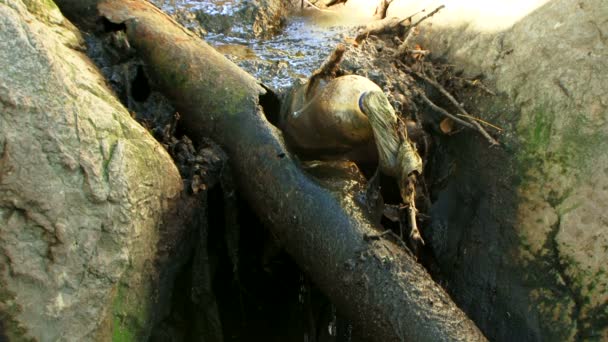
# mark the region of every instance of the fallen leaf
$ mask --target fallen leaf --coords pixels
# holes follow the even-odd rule
[[[453,132],[454,128],[454,122],[453,120],[449,118],[444,118],[440,123],[440,128],[443,134],[449,134]]]

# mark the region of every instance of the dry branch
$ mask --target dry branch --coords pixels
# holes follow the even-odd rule
[[[324,12],[333,13],[332,11],[322,8],[319,7],[312,3],[308,0],[302,0],[302,8],[304,3],[305,3],[310,7],[321,12]]]
[[[479,88],[488,94],[494,96],[496,96],[496,93],[488,88],[488,87],[484,85],[481,81],[477,79],[473,80],[463,79],[464,82],[468,85]]]
[[[325,6],[329,7],[340,4],[340,3],[347,4],[345,3],[349,0],[332,0],[325,4]]]
[[[355,38],[355,43],[360,43],[370,35],[379,35],[385,33],[396,31],[400,26],[408,26],[407,22],[411,22],[411,17],[406,18],[402,19],[392,17],[394,18],[385,18],[381,20],[374,21],[370,23],[360,30]]]
[[[417,21],[410,26],[405,34],[405,37],[402,44],[398,47],[396,55],[401,56],[405,55],[409,50],[409,43],[412,38],[416,33],[416,27],[420,25],[423,21],[431,17],[437,13],[446,6],[445,5],[441,5],[434,10]],[[414,16],[412,15],[410,18]]]
[[[435,88],[451,102],[462,114],[461,116],[464,117],[469,125],[464,125],[476,130],[486,138],[491,145],[500,145],[498,141],[489,135],[489,134],[480,124],[477,120],[464,109],[463,105],[458,102],[441,84],[421,73],[415,71],[399,61],[399,65],[407,72],[423,80],[431,85]],[[459,119],[455,120],[455,116],[450,114],[449,117],[462,125],[462,120]],[[421,96],[426,103],[433,103],[427,98]],[[445,115],[448,111],[442,110],[441,113]]]
[[[392,242],[382,239],[371,241],[365,237],[379,230],[353,201],[342,201],[312,180],[298,168],[295,161],[286,150],[277,130],[265,118],[259,97],[269,96],[256,80],[202,41],[186,33],[183,29],[144,0],[101,0],[98,7],[103,16],[115,24],[124,24],[129,41],[146,64],[150,75],[160,89],[175,105],[181,114],[186,129],[192,138],[210,137],[220,144],[227,153],[240,190],[256,212],[287,251],[342,312],[372,340],[381,341],[485,341],[484,337],[474,324],[456,306],[445,292],[413,258]],[[61,7],[64,0],[56,0]]]
[[[309,79],[306,91],[307,99],[310,94],[317,86],[322,79],[331,78],[335,77],[339,67],[339,65],[343,58],[346,48],[343,44],[338,44],[333,52],[323,64],[322,66],[313,72]]]
[[[434,110],[449,118],[463,126],[473,129],[475,129],[475,127],[471,124],[446,111],[446,110],[437,105],[428,98],[423,92],[419,92],[417,95],[428,105]]]
[[[427,19],[433,16],[445,7],[445,5],[441,5],[435,9],[428,14],[424,16],[416,22],[415,23],[411,25],[410,29],[416,27],[421,23]]]

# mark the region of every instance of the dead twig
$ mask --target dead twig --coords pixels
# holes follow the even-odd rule
[[[476,130],[481,134],[489,141],[491,145],[500,145],[500,143],[492,137],[489,134],[476,120],[472,119],[473,116],[469,114],[459,102],[440,84],[436,81],[431,79],[423,74],[413,70],[409,67],[402,63],[398,61],[405,71],[412,74],[428,83],[434,87],[452,103],[459,111],[469,124],[473,125]]]
[[[496,96],[496,93],[491,90],[487,87],[479,80],[477,79],[473,80],[463,79],[464,82],[468,85],[480,88],[481,89],[487,93],[493,96]]]
[[[330,2],[325,4],[325,6],[329,7],[340,4],[340,3],[347,4],[345,3],[349,0],[332,0],[334,1],[330,1]]]
[[[401,26],[409,26],[404,22],[411,21],[412,16],[406,18],[402,19],[398,18],[387,18],[369,23],[367,26],[360,30],[355,38],[356,44],[360,43],[370,35],[377,35],[389,32],[394,31]]]
[[[491,127],[500,132],[504,130],[502,128],[484,120],[480,118],[475,117],[466,115],[464,114],[458,114],[458,116],[468,118],[476,121],[487,126]]]
[[[416,192],[415,188],[416,180],[416,176],[413,174],[408,177],[407,190],[408,194],[406,203],[405,204],[408,211],[410,230],[409,238],[412,244],[415,245],[419,243],[424,245],[425,243],[418,228],[417,221],[417,209],[415,203]]]
[[[416,27],[425,20],[433,16],[445,7],[445,5],[441,5],[428,14],[424,16],[415,23],[411,25],[410,29],[411,29]]]
[[[314,9],[322,12],[333,13],[333,11],[325,9],[323,9],[310,2],[309,0],[302,0],[302,4],[306,3],[306,4]]]
[[[413,36],[415,36],[417,33],[416,27],[420,24],[425,20],[431,17],[437,13],[445,7],[445,5],[441,5],[434,10],[428,14],[424,16],[416,22],[410,26],[405,34],[405,37],[403,43],[401,43],[397,50],[396,56],[399,57],[404,55],[408,52],[409,48],[409,43]]]
[[[414,49],[410,49],[412,50],[408,50],[409,53],[413,55],[423,55],[425,56],[431,53],[430,52],[429,50]]]
[[[417,94],[419,95],[422,100],[434,110],[449,118],[463,126],[473,129],[475,129],[475,126],[474,126],[468,122],[463,120],[452,114],[448,112],[434,103],[422,92],[421,92]]]
[[[320,80],[329,77],[333,78],[335,75],[346,50],[345,44],[338,44],[334,51],[322,65],[318,69],[313,72],[309,79],[306,91],[306,96],[308,97],[312,90],[316,88]]]

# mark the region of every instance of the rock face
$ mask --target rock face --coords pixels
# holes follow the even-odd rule
[[[166,1],[156,0],[154,2],[168,12],[173,14],[180,22],[191,29],[194,24],[190,17],[193,13],[204,30],[217,34],[225,34],[231,36],[237,36],[241,38],[267,38],[273,36],[281,30],[286,18],[288,5],[285,1],[277,0],[249,0],[213,1],[209,0],[197,1],[186,1],[176,4],[167,4]]]
[[[145,336],[152,306],[162,301],[152,287],[158,287],[159,272],[157,255],[163,228],[163,218],[179,198],[182,184],[178,171],[164,149],[140,126],[135,122],[107,88],[96,68],[82,52],[81,36],[50,1],[0,0],[0,114],[0,319],[0,339],[53,341],[127,340]]]
[[[608,218],[606,208],[608,201],[608,81],[608,9],[602,0],[578,1],[555,0],[543,5],[508,28],[495,32],[480,31],[471,23],[449,27],[427,26],[419,38],[421,45],[453,64],[463,67],[467,76],[484,74],[487,82],[498,92],[498,97],[474,95],[462,100],[480,116],[505,128],[503,149],[488,149],[481,139],[462,136],[452,141],[444,164],[455,170],[451,181],[434,202],[433,247],[448,280],[448,286],[459,303],[480,326],[491,340],[505,341],[576,340],[608,340]]]

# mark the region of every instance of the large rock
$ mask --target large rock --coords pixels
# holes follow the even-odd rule
[[[142,339],[146,337],[154,307],[163,301],[157,289],[160,276],[158,255],[170,252],[163,244],[163,220],[179,198],[182,184],[178,171],[165,151],[145,130],[134,121],[109,90],[95,67],[82,52],[82,42],[78,32],[63,17],[52,1],[0,0],[0,178],[0,331],[0,340],[4,334],[12,340],[70,341]]]
[[[435,55],[463,68],[467,76],[485,75],[487,83],[498,92],[498,96],[482,96],[475,92],[463,100],[475,113],[504,127],[503,148],[488,149],[484,140],[464,134],[452,140],[444,166],[455,170],[451,181],[434,202],[433,247],[457,302],[469,313],[491,340],[507,341],[574,340],[608,340],[608,330],[608,179],[608,8],[603,0],[575,1],[553,0],[510,24],[488,21],[481,4],[476,19],[459,23],[457,13],[449,11],[433,19],[433,26],[427,26],[418,40]]]
[[[201,25],[204,30],[217,34],[224,34],[232,37],[249,38],[268,38],[280,32],[285,22],[289,5],[285,1],[279,0],[236,0],[222,1],[204,0],[193,2],[176,2],[168,3],[163,0],[155,0],[154,2],[166,11],[174,15],[180,23],[196,32],[195,26]],[[193,14],[198,24],[193,20]]]

